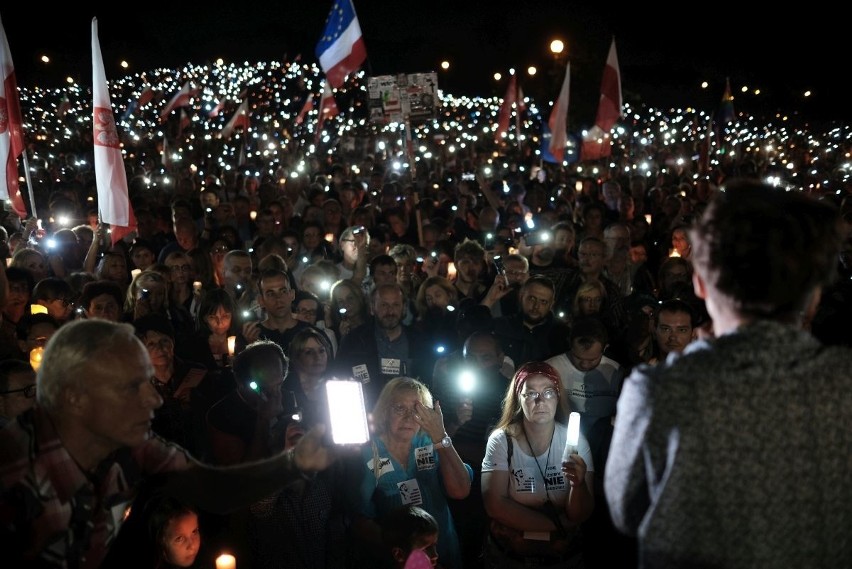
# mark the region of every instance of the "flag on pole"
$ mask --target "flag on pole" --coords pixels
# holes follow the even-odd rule
[[[11,201],[13,209],[18,216],[24,219],[28,214],[20,191],[19,178],[18,157],[24,153],[23,123],[17,86],[13,63],[5,31],[0,20],[0,75],[3,81],[3,88],[0,94],[0,164],[5,164],[5,174],[0,177],[0,199]]]
[[[188,106],[191,98],[200,95],[201,90],[192,88],[188,80],[183,86],[180,91],[174,95],[160,114],[160,121],[161,123],[165,122],[170,113],[176,108],[184,106]]]
[[[595,125],[584,138],[581,154],[581,160],[594,160],[611,155],[611,148],[610,131],[621,116],[623,106],[621,88],[620,71],[617,56],[615,42],[613,37],[604,71],[601,87],[601,93]]]
[[[181,137],[185,129],[191,124],[191,120],[189,116],[182,107],[180,114],[180,121],[179,121],[177,137]]]
[[[726,79],[725,89],[722,98],[718,114],[718,124],[723,127],[729,123],[735,120],[735,115],[731,90],[729,78]]]
[[[508,131],[512,108],[517,99],[517,79],[515,74],[512,74],[501,106],[499,111],[497,128],[495,132],[495,142],[499,142]]]
[[[238,107],[229,121],[223,128],[221,132],[221,138],[226,139],[230,138],[235,127],[242,127],[246,132],[250,125],[248,113],[247,100],[244,100]]]
[[[225,104],[225,98],[224,100],[219,101],[213,109],[208,112],[208,117],[213,118],[217,117],[224,108]]]
[[[304,104],[295,119],[293,124],[297,125],[301,124],[308,112],[312,109],[313,105],[313,99],[314,95],[313,93],[309,93]]]
[[[548,125],[551,134],[549,146],[549,153],[560,164],[563,162],[565,150],[567,143],[567,114],[569,103],[570,73],[570,61],[566,66],[566,70],[565,75],[559,96],[554,105],[549,118]]]
[[[320,65],[332,87],[339,88],[343,85],[346,76],[359,68],[366,59],[366,50],[361,31],[359,22],[351,0],[335,0],[326,22],[326,26],[316,48],[316,52]]]
[[[149,85],[144,88],[140,94],[137,104],[139,108],[143,107],[153,99],[156,93]]]
[[[109,94],[103,61],[98,38],[97,18],[92,18],[93,109],[93,130],[95,175],[101,221],[110,224],[112,243],[114,244],[136,228],[136,220],[130,203],[126,173]]]
[[[318,122],[316,132],[316,139],[319,139],[323,124],[326,120],[338,115],[339,111],[334,98],[331,87],[328,81],[326,80],[319,105],[319,111]]]

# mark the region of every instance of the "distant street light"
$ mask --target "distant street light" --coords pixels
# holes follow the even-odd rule
[[[494,80],[498,82],[502,79],[502,74],[498,72],[495,72],[493,76]]]
[[[565,47],[563,41],[559,39],[554,39],[550,44],[550,50],[554,55],[557,59],[559,55],[563,52]]]
[[[535,76],[537,72],[537,68],[534,66],[529,66],[527,70],[529,76]]]
[[[443,61],[442,61],[440,65],[443,70],[448,70],[450,66],[450,65],[449,61],[445,60]]]

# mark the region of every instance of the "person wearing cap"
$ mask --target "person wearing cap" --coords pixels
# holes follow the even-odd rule
[[[567,407],[560,376],[552,366],[544,362],[532,361],[519,367],[506,391],[501,418],[489,436],[483,461],[481,485],[483,502],[491,521],[484,554],[486,567],[521,566],[573,566],[582,556],[578,535],[579,525],[590,517],[594,508],[593,485],[594,463],[589,445],[581,432],[575,448],[568,448]],[[516,564],[506,565],[499,560],[508,560]]]

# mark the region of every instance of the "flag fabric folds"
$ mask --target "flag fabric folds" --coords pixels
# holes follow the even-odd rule
[[[335,0],[329,15],[321,38],[316,47],[316,54],[321,67],[332,87],[339,88],[343,85],[346,76],[359,68],[366,59],[366,50],[361,31],[360,25],[351,0]]]
[[[567,145],[567,116],[569,101],[570,75],[570,61],[566,66],[566,71],[562,86],[560,91],[559,96],[554,105],[549,118],[548,125],[550,132],[549,154],[561,164],[564,158],[565,148]]]
[[[226,139],[230,138],[233,132],[236,127],[242,127],[244,131],[248,130],[250,124],[248,112],[247,100],[244,100],[238,107],[229,121],[223,128],[221,132],[221,138]]]
[[[338,115],[339,111],[332,92],[332,88],[328,81],[326,81],[321,97],[319,105],[319,111],[318,122],[316,132],[316,137],[318,140],[323,125],[326,120]]]
[[[174,95],[160,114],[160,121],[161,123],[165,122],[171,112],[176,108],[188,106],[191,98],[200,95],[201,89],[192,89],[190,82],[187,81],[183,86],[180,91]]]
[[[5,31],[0,20],[0,75],[3,81],[3,87],[0,93],[0,164],[5,164],[5,173],[0,178],[0,199],[9,199],[15,212],[21,218],[28,216],[19,185],[19,179],[18,158],[24,153],[23,123],[13,63]]]
[[[501,106],[499,111],[497,128],[495,131],[495,141],[499,142],[508,131],[512,108],[516,102],[518,93],[517,82],[517,76],[512,74]]]
[[[113,245],[126,235],[135,230],[136,222],[129,196],[126,173],[118,134],[112,109],[98,35],[97,18],[92,19],[93,114],[94,165],[100,217],[102,223],[109,223]]]
[[[313,99],[314,95],[313,93],[309,93],[300,111],[294,120],[294,124],[297,125],[301,124],[308,112],[312,109],[313,105]]]
[[[610,131],[622,115],[623,105],[622,101],[620,71],[616,52],[615,39],[613,38],[604,70],[601,87],[601,93],[595,125],[584,138],[581,153],[581,160],[595,160],[611,155],[611,146]]]

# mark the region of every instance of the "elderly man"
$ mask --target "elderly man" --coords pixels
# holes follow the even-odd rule
[[[76,321],[63,326],[49,342],[38,375],[37,405],[0,431],[0,540],[6,567],[99,567],[143,481],[161,474],[162,491],[208,511],[222,513],[249,504],[307,473],[325,469],[332,463],[334,453],[320,443],[324,428],[318,427],[303,438],[292,452],[285,452],[263,461],[222,470],[199,463],[180,448],[151,435],[152,418],[163,401],[150,381],[153,371],[148,353],[131,326],[98,319]]]
[[[825,346],[801,326],[819,303],[822,287],[833,278],[840,239],[837,209],[798,191],[788,191],[751,181],[734,180],[715,197],[692,230],[695,293],[705,300],[716,338],[696,341],[655,367],[639,366],[625,382],[618,404],[614,432],[605,475],[605,489],[614,525],[624,532],[638,537],[640,566],[647,568],[698,567],[752,568],[757,567],[852,567],[852,541],[847,537],[852,514],[852,486],[850,454],[852,434],[848,426],[852,410],[852,350]]]

